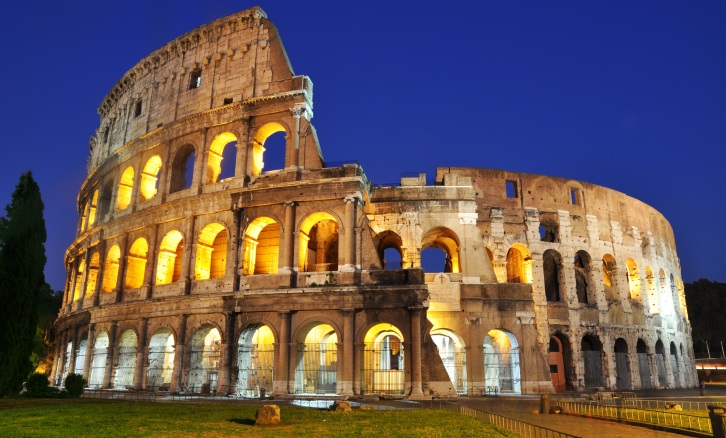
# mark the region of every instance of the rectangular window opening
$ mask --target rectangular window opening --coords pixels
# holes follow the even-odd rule
[[[509,198],[517,198],[517,185],[516,181],[507,180],[506,183],[506,197]]]
[[[224,98],[223,105],[227,105],[233,103],[233,98]]]
[[[576,189],[570,189],[571,204],[574,205],[579,205],[580,203],[580,195],[578,190]]]
[[[140,99],[138,102],[137,100],[135,107],[134,116],[137,117],[141,115],[142,111],[142,102]]]
[[[107,143],[108,142],[109,134],[109,127],[107,127],[104,129],[103,138],[103,143]]]
[[[200,87],[201,83],[201,71],[202,70],[199,69],[192,71],[190,75],[190,81],[189,88],[190,90],[195,89]]]

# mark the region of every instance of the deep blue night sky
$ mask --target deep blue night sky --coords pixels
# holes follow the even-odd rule
[[[290,2],[278,0],[258,3],[277,26],[296,74],[309,75],[315,85],[315,123],[326,161],[358,159],[374,183],[397,182],[401,172],[426,172],[431,178],[437,166],[472,166],[560,176],[607,186],[644,201],[662,212],[674,227],[684,282],[705,278],[726,283],[726,263],[722,254],[726,245],[726,178],[723,161],[726,132],[726,7],[725,1],[552,2]],[[48,233],[46,277],[54,289],[63,289],[63,253],[76,234],[76,195],[84,178],[89,139],[100,120],[95,110],[115,82],[140,59],[176,37],[214,19],[251,7],[255,3],[183,1],[61,2],[30,0],[5,5],[0,51],[3,115],[0,119],[3,156],[0,166],[0,205],[6,205],[21,172],[31,168],[42,189]]]

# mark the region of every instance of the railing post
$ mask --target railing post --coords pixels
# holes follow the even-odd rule
[[[726,438],[726,406],[714,404],[715,405],[708,405],[709,413],[709,417],[711,421],[712,431],[712,436],[715,438]]]

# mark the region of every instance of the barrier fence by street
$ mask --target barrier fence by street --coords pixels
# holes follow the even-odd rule
[[[579,438],[578,436],[569,434],[538,426],[508,417],[464,406],[460,405],[455,405],[459,407],[459,413],[493,425],[499,428],[507,430],[518,434],[524,438]]]

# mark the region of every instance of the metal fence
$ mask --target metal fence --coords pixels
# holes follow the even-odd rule
[[[457,405],[459,409],[459,413],[491,424],[495,426],[518,434],[524,438],[578,438],[577,436],[538,426],[500,415],[468,407],[460,405]]]
[[[667,409],[669,405],[679,404],[684,410],[697,410],[708,412],[707,404],[713,404],[713,402],[697,402],[684,400],[682,401],[652,400],[644,399],[634,399],[632,400],[628,400],[627,405],[636,407],[641,409],[658,410]]]
[[[563,401],[559,401],[558,404],[564,413],[593,417],[611,418],[658,425],[672,427],[696,430],[701,432],[712,433],[710,418],[672,412],[667,412],[652,410],[640,409],[632,407],[606,406],[574,402]]]

